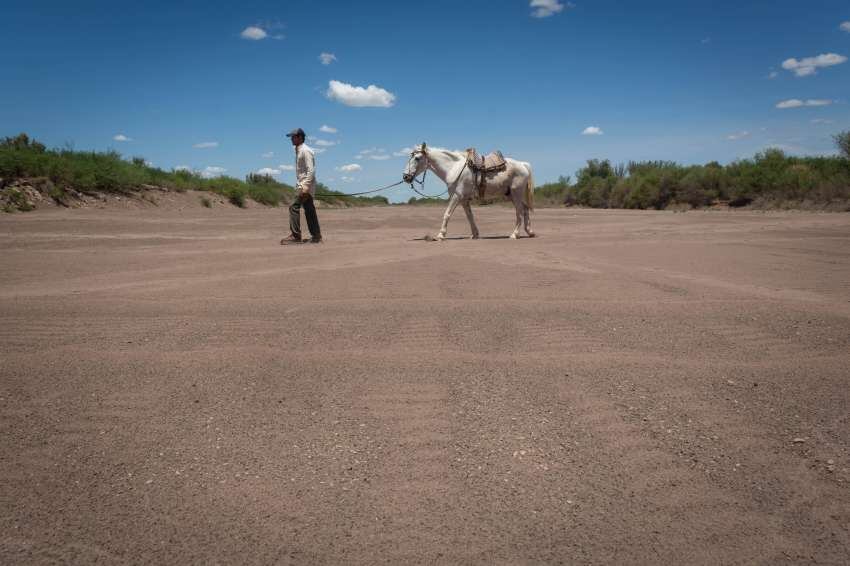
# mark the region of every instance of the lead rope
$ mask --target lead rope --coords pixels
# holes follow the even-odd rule
[[[313,197],[321,200],[322,198],[329,199],[344,197],[352,197],[379,192],[402,184],[406,181],[402,181],[380,188],[367,191],[352,193],[326,194],[317,194]],[[414,183],[419,184],[423,191],[428,170],[427,166],[420,181],[414,177],[409,184],[412,190],[419,195],[429,199],[438,198],[448,193],[448,189],[436,195],[428,195],[416,189]],[[468,164],[465,162],[463,168],[456,178],[453,184],[456,184]]]
[[[323,197],[329,199],[337,198],[342,197],[348,197],[357,196],[379,192],[402,184],[405,182],[400,180],[399,182],[376,189],[361,192],[353,193],[324,194],[318,194],[314,195],[314,198],[318,198]]]

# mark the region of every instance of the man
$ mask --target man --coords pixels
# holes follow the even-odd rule
[[[315,175],[315,159],[313,150],[305,144],[305,134],[302,128],[298,128],[285,135],[291,139],[291,143],[295,147],[296,161],[296,198],[289,208],[290,218],[290,235],[280,241],[282,245],[302,242],[300,219],[300,211],[303,206],[311,238],[308,242],[321,244],[322,238],[313,198],[316,184]]]

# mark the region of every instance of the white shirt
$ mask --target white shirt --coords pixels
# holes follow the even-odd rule
[[[316,183],[315,176],[315,159],[314,152],[305,142],[295,148],[296,156],[296,190],[305,190],[314,196]]]

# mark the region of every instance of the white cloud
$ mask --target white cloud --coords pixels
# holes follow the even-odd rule
[[[218,142],[213,141],[211,142],[204,142],[198,143],[193,145],[193,148],[203,149],[208,148],[216,148],[220,145],[219,144]]]
[[[331,147],[338,144],[338,141],[332,141],[316,138],[311,138],[311,144],[321,147]]]
[[[261,175],[273,176],[280,175],[281,171],[277,169],[271,168],[265,167],[267,168],[262,168],[257,171],[256,170],[256,174]]]
[[[282,171],[294,171],[295,167],[292,165],[286,165],[282,164],[277,167]]]
[[[259,27],[255,26],[249,26],[244,29],[240,34],[243,39],[256,40],[260,40],[265,39],[268,35],[266,31]]]
[[[850,33],[850,21],[846,21],[841,23],[839,27],[843,31]]]
[[[393,152],[393,156],[400,157],[406,157],[410,155],[413,150],[414,149],[409,147],[405,147],[396,152]]]
[[[318,147],[313,147],[315,148],[311,148],[315,154],[319,154],[324,153],[327,149],[328,148]]]
[[[740,132],[734,133],[727,136],[727,140],[734,141],[746,138],[750,136],[750,132],[746,131],[742,131]]]
[[[227,171],[226,169],[221,167],[215,166],[208,166],[200,172],[201,176],[207,178],[211,178],[220,176]]]
[[[133,140],[123,134],[118,134],[113,137],[113,140],[120,142],[128,142]]]
[[[370,85],[365,88],[356,86],[331,79],[326,95],[329,99],[337,101],[347,106],[360,107],[390,107],[394,104],[396,97],[393,93],[374,85]]]
[[[600,127],[594,126],[589,126],[582,131],[582,135],[603,135],[604,133],[601,129]]]
[[[319,55],[319,59],[323,65],[329,65],[333,62],[337,60],[335,54],[324,52]]]
[[[348,183],[353,182],[355,179],[352,177],[345,176],[341,176],[340,179],[345,182]]]
[[[185,165],[179,165],[173,168],[174,171],[182,171],[191,172],[193,171],[189,166]]]
[[[771,71],[768,76],[767,78],[772,80],[773,79],[777,78],[779,74],[777,71]]]
[[[815,99],[802,100],[796,99],[791,99],[779,102],[775,107],[779,109],[784,109],[804,107],[813,107],[826,106],[832,104],[833,100]]]
[[[835,121],[827,119],[820,118],[811,120],[811,123],[816,124],[824,124],[826,125],[835,123],[833,122]]]
[[[356,154],[355,159],[361,160],[366,159],[378,160],[378,161],[390,159],[391,157],[384,148],[370,148],[362,150]]]
[[[344,172],[349,172],[362,171],[362,167],[358,164],[354,163],[353,164],[349,164],[338,167],[337,166],[337,170]]]
[[[322,125],[319,129],[321,132],[334,134],[338,132],[337,128],[332,127],[327,125]]]
[[[262,156],[264,158],[270,158],[274,156],[274,152],[272,151],[268,151],[270,152],[263,153]]]
[[[796,76],[803,77],[816,74],[817,68],[823,68],[841,64],[847,61],[847,57],[833,53],[829,53],[819,55],[815,57],[810,57],[799,60],[792,58],[785,60],[782,64],[782,68],[794,72]]]
[[[529,6],[529,7],[533,9],[531,16],[537,18],[545,18],[561,12],[566,8],[573,8],[576,6],[571,2],[567,2],[564,4],[556,0],[531,0]]]

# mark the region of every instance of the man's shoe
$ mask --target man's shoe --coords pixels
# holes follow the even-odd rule
[[[280,242],[281,245],[287,245],[292,244],[301,243],[302,241],[301,237],[291,234],[290,235],[282,239]]]
[[[311,237],[308,241],[315,244],[322,243],[323,240],[321,236],[317,236],[319,237]]]

